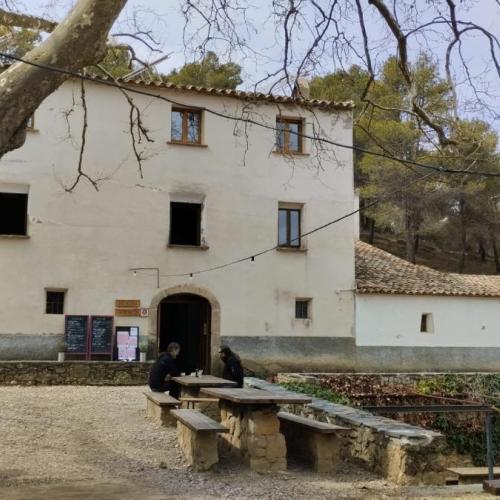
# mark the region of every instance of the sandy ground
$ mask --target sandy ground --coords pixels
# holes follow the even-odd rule
[[[341,470],[334,475],[316,474],[293,466],[284,474],[256,474],[239,465],[222,460],[215,471],[194,474],[185,463],[178,448],[175,429],[159,428],[144,417],[144,387],[95,387],[59,386],[54,387],[0,387],[0,499],[26,500],[35,499],[84,499],[139,500],[228,498],[239,499],[319,499],[448,498],[486,498],[477,486],[455,488],[436,488],[398,487],[350,464],[342,464]]]

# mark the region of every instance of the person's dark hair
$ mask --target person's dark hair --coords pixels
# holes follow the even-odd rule
[[[179,344],[175,342],[171,342],[168,346],[167,348],[167,352],[169,353],[173,351],[173,350],[180,349],[180,345]]]
[[[231,350],[229,346],[225,345],[224,345],[219,348],[219,353],[223,353],[225,354],[227,358],[232,357],[233,357],[239,360],[240,359],[238,355]]]

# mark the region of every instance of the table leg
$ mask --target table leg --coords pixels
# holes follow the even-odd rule
[[[191,402],[186,405],[187,408],[191,408],[196,410],[217,421],[220,421],[220,414],[217,403],[201,402]],[[199,398],[203,396],[200,392],[200,387],[181,386],[181,397]]]
[[[230,430],[221,436],[222,450],[233,456],[240,458],[254,470],[261,472],[286,470],[286,446],[284,437],[280,432],[280,423],[277,416],[279,409],[276,405],[240,405],[221,400],[221,423]]]

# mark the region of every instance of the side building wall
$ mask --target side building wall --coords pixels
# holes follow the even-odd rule
[[[356,354],[354,364],[357,371],[440,371],[500,371],[500,299],[484,297],[458,297],[368,294],[356,294]],[[422,324],[422,315],[426,315],[425,324]]]

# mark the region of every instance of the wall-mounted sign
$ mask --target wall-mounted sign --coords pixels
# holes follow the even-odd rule
[[[139,327],[121,327],[116,327],[116,335],[117,359],[121,361],[137,361],[137,357],[139,337]]]
[[[120,300],[115,300],[115,316],[124,317],[141,317],[141,301],[136,299],[131,299],[127,300],[123,299],[118,299]]]
[[[87,360],[96,359],[92,356],[97,356],[97,359],[102,359],[103,356],[112,358],[113,335],[113,326],[114,320],[113,316],[66,315],[65,320],[65,329],[66,351],[74,359],[85,359]]]
[[[144,317],[149,317],[149,309],[147,308],[140,308],[140,317],[146,318]]]
[[[66,352],[74,354],[87,356],[88,346],[88,339],[89,317],[82,315],[66,315],[65,320],[65,332]]]

